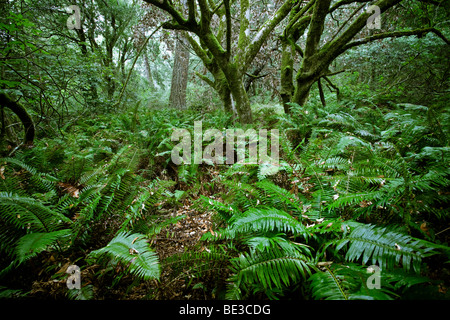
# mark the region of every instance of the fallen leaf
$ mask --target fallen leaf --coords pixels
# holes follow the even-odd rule
[[[136,254],[139,254],[138,250],[134,249],[135,248],[130,248],[129,251],[130,254],[132,255]]]
[[[325,262],[318,262],[317,266],[322,267],[331,265],[333,262],[331,261],[327,261]]]
[[[370,201],[364,200],[359,204],[361,208],[362,207],[369,207],[367,206],[372,205],[372,202]]]

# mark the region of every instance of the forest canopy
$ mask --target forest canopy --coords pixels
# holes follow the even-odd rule
[[[450,271],[448,267],[450,152],[449,146],[450,2],[446,0],[3,0],[0,9],[0,298],[33,299],[232,300],[356,300],[450,299]]]

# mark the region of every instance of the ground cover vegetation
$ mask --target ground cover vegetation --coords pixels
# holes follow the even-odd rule
[[[206,1],[109,1],[19,0],[0,3],[0,297],[20,299],[185,299],[206,300],[217,299],[364,300],[449,299],[450,273],[448,262],[450,182],[449,114],[449,1],[415,0]],[[171,139],[174,129],[187,129],[193,137],[194,121],[202,121],[202,130],[217,129],[224,135],[227,129],[277,129],[279,133],[279,163],[218,164],[209,162],[174,164],[170,155],[177,143]],[[369,4],[380,7],[381,28],[368,28]],[[68,288],[68,267],[78,265],[81,288]],[[203,151],[212,142],[203,140]]]

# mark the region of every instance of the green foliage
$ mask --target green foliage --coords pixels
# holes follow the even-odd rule
[[[21,237],[17,243],[16,252],[18,263],[22,263],[26,260],[47,249],[48,246],[55,245],[59,239],[69,236],[71,231],[70,229],[65,229],[46,233],[31,233]]]
[[[193,108],[182,112],[167,109],[124,113],[119,117],[104,115],[93,120],[81,119],[65,128],[65,138],[38,140],[35,148],[17,151],[14,157],[1,159],[0,200],[2,277],[49,258],[54,259],[75,259],[91,282],[80,289],[63,293],[68,299],[97,299],[103,286],[117,288],[123,284],[129,292],[141,281],[148,287],[154,278],[165,282],[160,287],[184,278],[186,291],[202,289],[205,296],[235,299],[280,299],[293,296],[310,299],[399,299],[412,295],[417,288],[438,286],[429,278],[437,261],[445,261],[449,253],[444,235],[448,221],[449,152],[447,144],[448,120],[445,110],[410,104],[375,106],[369,103],[360,105],[349,100],[343,106],[336,102],[321,108],[309,104],[304,107],[292,105],[292,115],[275,115],[280,133],[280,164],[274,168],[259,164],[209,165],[188,164],[174,167],[169,161],[173,144],[170,138],[173,127],[192,130],[193,121],[202,120],[204,129],[230,125],[230,118],[218,112],[203,118]],[[170,229],[179,230],[190,217],[182,211],[191,205],[196,211],[212,213],[212,227],[197,232],[204,236],[180,250],[159,260],[158,242],[170,236]],[[381,271],[381,289],[368,288],[369,265],[377,265]],[[56,279],[63,279],[54,269],[64,266],[62,261],[57,264],[46,262],[40,268]],[[4,289],[4,295],[28,294]],[[153,286],[146,297],[156,294]]]
[[[231,269],[234,274],[229,278],[230,284],[227,293],[227,299],[242,299],[244,293],[253,292],[263,292],[269,295],[276,293],[273,288],[282,289],[294,283],[298,283],[303,279],[307,278],[311,273],[312,264],[310,258],[298,251],[290,251],[289,253],[276,247],[272,247],[268,251],[244,253],[238,257],[231,260],[232,265]]]
[[[330,267],[324,267],[325,271],[320,271],[311,276],[309,280],[310,282],[309,287],[312,293],[313,299],[336,300],[392,300],[393,292],[387,290],[385,282],[379,289],[369,289],[367,286],[367,280],[371,274],[366,271],[368,270],[357,265],[350,264],[348,265],[334,265]]]
[[[421,263],[423,258],[435,254],[433,245],[422,240],[413,238],[406,234],[399,232],[391,231],[386,228],[382,228],[364,224],[355,228],[354,230],[342,239],[333,241],[336,246],[336,251],[338,251],[350,242],[350,245],[346,253],[345,259],[351,262],[359,259],[363,265],[369,263],[379,265],[382,269],[391,270],[397,265],[402,265],[407,272],[412,268],[416,272],[420,272]]]
[[[111,264],[120,263],[125,267],[127,271],[136,276],[145,280],[155,279],[159,279],[160,275],[160,271],[158,258],[155,252],[150,248],[144,235],[140,234],[133,234],[121,232],[114,237],[108,244],[107,246],[91,252],[88,258],[97,258],[102,255],[106,255],[110,260]]]
[[[295,235],[301,235],[305,236],[306,232],[304,226],[289,214],[283,211],[272,208],[257,207],[259,208],[252,208],[241,214],[239,213],[235,214],[229,221],[229,226],[222,231],[218,231],[218,237],[223,237],[229,239],[234,239],[239,235],[264,234],[270,232],[278,232],[291,233]]]
[[[43,231],[48,232],[56,229],[64,222],[68,223],[70,221],[67,217],[52,210],[45,206],[40,202],[32,198],[18,196],[11,193],[1,192],[0,195],[1,216],[2,220],[18,229],[27,228],[36,231]]]

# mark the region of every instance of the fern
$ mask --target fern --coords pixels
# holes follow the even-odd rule
[[[309,258],[298,251],[294,251],[287,255],[286,252],[276,247],[273,247],[269,250],[258,252],[243,253],[238,257],[231,260],[233,274],[229,279],[230,283],[228,287],[227,296],[228,299],[238,299],[242,298],[242,290],[252,291],[256,289],[261,291],[270,290],[276,288],[281,289],[308,277],[311,274],[312,264]]]
[[[381,268],[378,278],[380,287],[376,288],[369,288],[368,283],[372,274],[368,268],[353,263],[343,264],[333,264],[330,266],[324,266],[321,271],[314,274],[309,278],[308,287],[314,299],[337,300],[391,300],[399,297],[398,291],[406,291],[413,286],[431,281],[429,278],[415,274],[409,273],[402,269],[397,269],[390,271]]]
[[[197,277],[201,277],[210,271],[219,272],[227,269],[230,263],[229,259],[233,257],[230,253],[230,250],[224,250],[224,248],[220,246],[209,246],[200,251],[187,251],[167,257],[162,263],[162,267],[165,268],[169,267],[175,270],[177,274],[182,273],[193,275]]]
[[[305,228],[301,223],[285,212],[274,208],[266,207],[256,208],[252,208],[245,212],[236,214],[229,220],[229,226],[225,229],[218,232],[218,237],[223,237],[229,239],[233,239],[240,235],[259,234],[267,232],[279,231],[307,237],[307,233]]]
[[[286,212],[290,212],[294,215],[301,217],[302,207],[299,200],[296,196],[285,189],[278,186],[268,180],[264,180],[256,183],[254,185],[264,192],[260,198],[263,204],[286,211]]]
[[[318,272],[313,275],[309,278],[310,283],[310,287],[312,291],[312,295],[314,299],[337,300],[348,300],[348,294],[345,289],[342,283],[342,278],[327,267],[324,272]]]
[[[0,163],[9,163],[13,165],[17,166],[27,171],[30,176],[21,178],[26,181],[29,186],[27,187],[32,191],[52,192],[50,191],[56,192],[56,182],[58,182],[57,178],[45,173],[38,172],[36,169],[20,160],[13,158],[0,158]],[[17,185],[13,187],[17,188]]]
[[[233,211],[235,210],[232,206],[228,206],[225,204],[215,199],[208,198],[202,195],[201,195],[197,201],[196,204],[197,206],[201,206],[209,209],[210,210],[217,212],[223,220],[228,221],[231,217],[233,215]]]
[[[29,228],[34,231],[41,232],[48,232],[56,230],[63,223],[71,223],[70,219],[44,205],[40,202],[32,198],[19,196],[11,193],[0,192],[0,217],[7,222],[19,229],[22,228]]]
[[[47,233],[31,233],[21,237],[17,244],[15,253],[19,264],[35,256],[39,253],[45,250],[50,246],[54,245],[58,241],[65,237],[67,238],[71,233],[71,229],[65,229]]]
[[[369,289],[366,282],[371,274],[367,272],[367,269],[355,264],[339,265],[334,264],[331,266],[325,266],[323,271],[320,271],[312,275],[309,279],[309,288],[314,299],[335,300],[391,300],[398,295],[391,291],[392,287],[385,278],[387,276],[385,272],[382,273],[382,282],[379,289]],[[419,279],[416,283],[420,283]]]
[[[51,246],[56,244],[60,250],[58,243],[62,238],[67,238],[71,232],[70,228],[56,231],[45,233],[32,233],[24,235],[20,239],[16,241],[14,251],[10,254],[13,259],[7,267],[0,271],[0,279],[13,269],[17,267],[29,259],[34,257],[38,254],[46,250]],[[9,245],[13,246],[12,244]]]
[[[88,257],[91,258],[97,258],[103,255],[107,256],[112,263],[118,262],[122,264],[128,272],[136,276],[145,280],[155,279],[159,279],[160,275],[160,267],[158,257],[154,251],[150,248],[144,235],[136,233],[133,234],[124,232],[119,232],[105,247],[91,252]]]
[[[360,225],[353,230],[349,235],[342,239],[332,241],[328,244],[335,244],[337,251],[341,250],[346,244],[350,244],[345,257],[346,261],[355,261],[360,259],[363,265],[369,262],[370,259],[371,264],[377,264],[383,269],[392,269],[397,265],[401,264],[407,272],[412,268],[415,272],[420,272],[421,263],[423,258],[436,254],[434,250],[436,246],[424,241],[396,231],[391,231],[386,228],[378,227],[371,225]]]
[[[90,300],[93,298],[94,294],[94,287],[91,285],[88,285],[84,286],[79,289],[72,289],[68,290],[67,295],[70,300]]]

